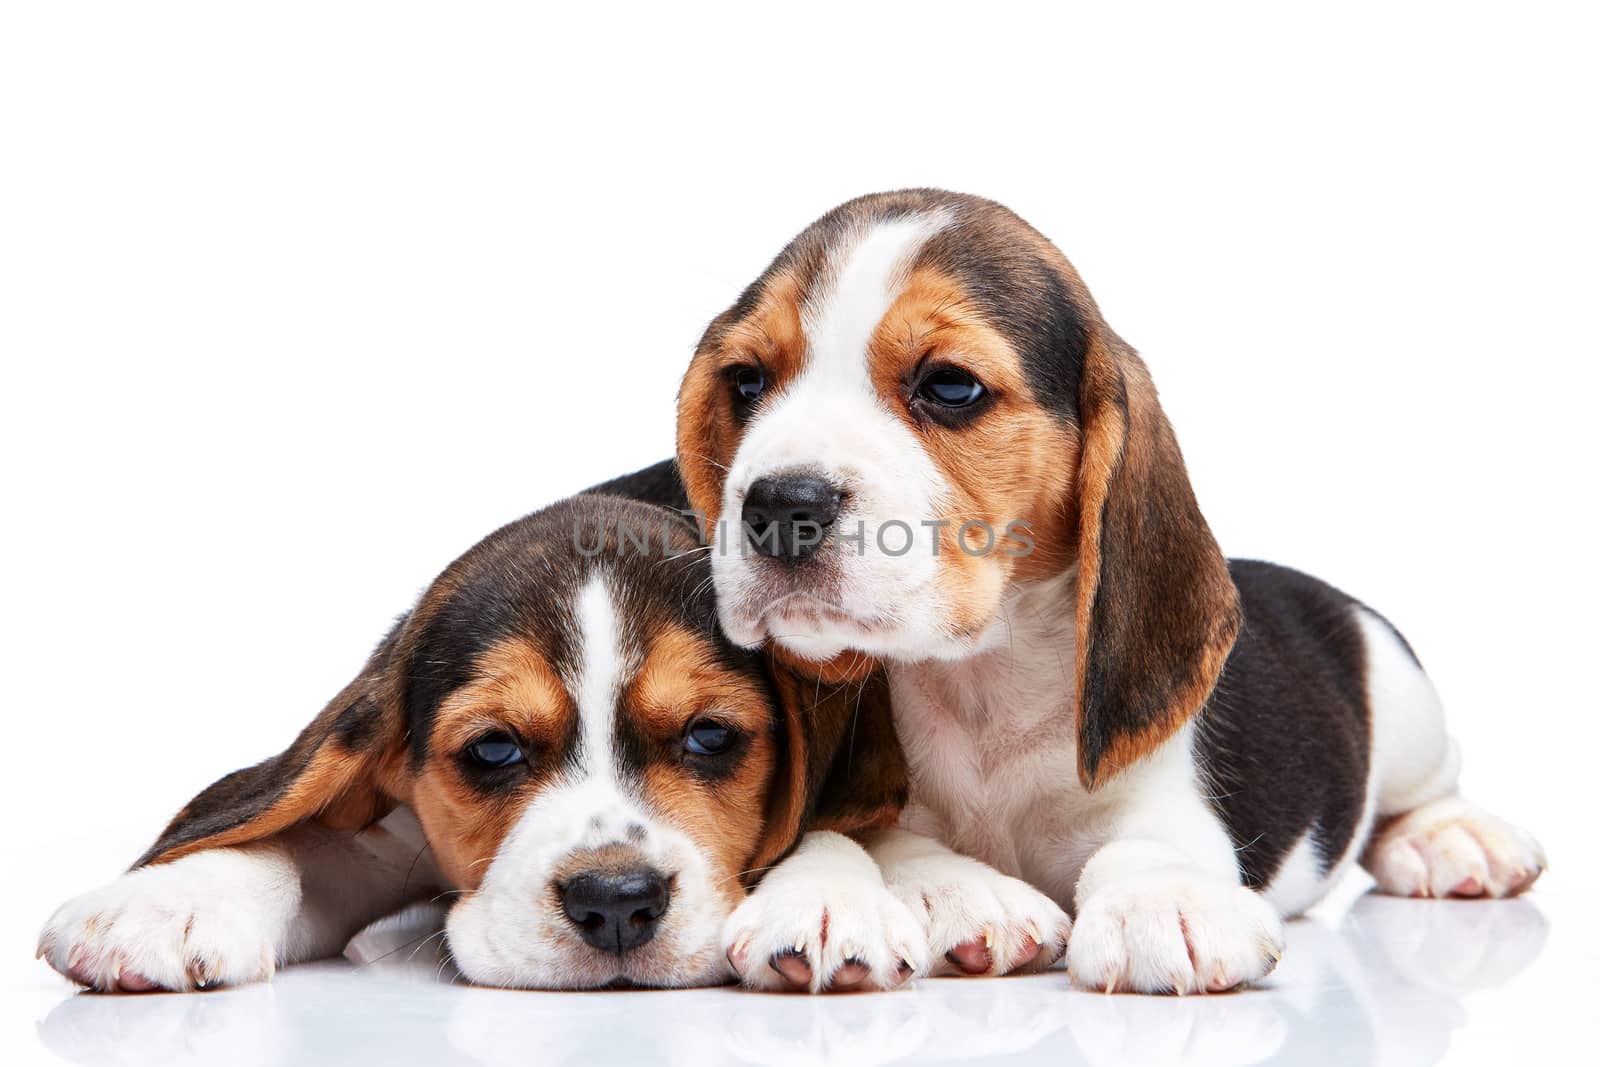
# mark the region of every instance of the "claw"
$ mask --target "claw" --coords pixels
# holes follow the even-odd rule
[[[210,975],[203,961],[196,959],[192,959],[187,968],[187,972],[193,987],[196,991],[205,991],[216,987],[221,984],[219,980]]]
[[[747,963],[750,944],[753,934],[746,934],[738,939],[727,951],[727,960],[736,973],[743,974]]]

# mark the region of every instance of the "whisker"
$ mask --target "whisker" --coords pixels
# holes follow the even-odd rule
[[[430,842],[425,841],[422,847],[416,854],[408,867],[406,874],[403,880],[401,895],[404,897],[409,886],[409,882],[417,864],[420,860],[422,856],[431,846]]]
[[[436,971],[435,978],[436,981],[441,980],[444,969],[448,966],[453,967],[455,962],[453,952],[447,949],[439,967]],[[456,978],[453,976],[450,984],[456,984]],[[457,970],[459,974],[459,968]]]
[[[775,868],[779,864],[774,864],[753,868],[735,873],[718,881],[715,885],[719,889],[728,882],[743,879],[745,876],[757,873],[769,871]]]
[[[355,970],[364,970],[415,944],[420,949],[422,943],[445,932],[442,930],[430,932],[407,941],[380,955],[357,966]]]
[[[441,929],[429,935],[420,942],[407,958],[406,962],[409,964],[422,949],[435,937],[444,937],[446,933],[446,929]]]

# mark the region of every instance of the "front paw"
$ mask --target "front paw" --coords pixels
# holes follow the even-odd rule
[[[920,921],[875,877],[841,873],[828,877],[780,879],[769,878],[731,914],[722,931],[729,963],[744,984],[757,990],[827,992],[897,989],[914,975],[927,972],[928,950]]]
[[[953,855],[927,858],[898,868],[889,886],[909,907],[925,916],[935,975],[999,975],[1042,971],[1061,958],[1067,948],[1072,921],[1054,901],[1033,887],[977,861]]]
[[[1220,992],[1264,977],[1275,967],[1283,951],[1284,933],[1280,917],[1258,893],[1201,872],[1179,868],[1153,871],[1121,879],[1095,891],[1080,908],[1067,953],[1069,975],[1075,984],[1095,990],[1152,993]]]
[[[241,855],[200,854],[174,863],[130,872],[111,884],[68,901],[51,917],[41,934],[38,953],[58,972],[77,983],[102,992],[189,991],[264,980],[274,973],[277,940],[269,914],[273,900],[256,900],[257,895],[282,898],[284,889],[244,894],[233,869]]]

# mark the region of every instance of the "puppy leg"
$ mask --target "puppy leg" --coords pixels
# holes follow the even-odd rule
[[[413,818],[402,810],[380,825],[355,834],[304,824],[265,840],[238,847],[211,849],[129,872],[108,885],[67,902],[52,916],[41,934],[39,952],[54,969],[74,981],[100,991],[199,990],[271,978],[276,966],[336,954],[361,927],[437,889],[431,864],[416,862],[423,846]]]
[[[1104,845],[1087,863],[1076,890],[1077,916],[1067,954],[1069,975],[1077,985],[1109,992],[1173,993],[1220,992],[1264,977],[1274,968],[1284,949],[1283,922],[1265,899],[1208,865],[1196,864],[1189,851],[1163,839],[1125,838]]]
[[[898,988],[914,975],[927,971],[927,948],[920,921],[885,885],[877,865],[858,843],[842,835],[826,831],[807,834],[794,853],[773,869],[729,917],[723,929],[723,941],[730,965],[746,985],[761,990],[826,992]]]
[[[1373,773],[1376,777],[1377,828],[1360,860],[1386,894],[1425,897],[1499,897],[1515,895],[1530,887],[1547,865],[1543,850],[1530,834],[1468,803],[1458,795],[1459,749],[1447,732],[1440,700],[1429,679],[1387,623],[1366,611],[1358,612],[1366,648],[1368,692],[1373,734]]]
[[[1193,779],[1187,749],[1171,743],[1136,772],[1143,780],[1126,782],[1113,823],[1114,836],[1088,859],[1075,888],[1076,916],[1067,955],[1069,973],[1075,983],[1091,989],[1153,993],[1217,992],[1262,978],[1272,970],[1281,955],[1285,935],[1279,914],[1262,896],[1242,886],[1231,839]]]
[[[914,913],[926,916],[930,956],[936,975],[997,975],[1044,970],[1065,954],[1071,922],[1064,910],[1044,893],[977,860],[962,856],[929,838],[898,829],[878,831],[866,840],[870,853],[882,869],[885,883]]]

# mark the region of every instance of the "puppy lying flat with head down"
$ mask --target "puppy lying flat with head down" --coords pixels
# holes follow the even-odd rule
[[[934,957],[959,972],[998,973],[1036,964],[1063,906],[1076,913],[1067,956],[1072,978],[1089,988],[1187,992],[1225,989],[1266,975],[1282,951],[1281,918],[1307,909],[1358,859],[1388,894],[1501,897],[1526,890],[1545,866],[1536,841],[1457,795],[1458,758],[1434,690],[1404,638],[1376,612],[1314,578],[1265,563],[1225,560],[1201,514],[1144,362],[1104,321],[1078,274],[1054,246],[1005,207],[970,196],[917,190],[863,197],[830,212],[794,239],[703,336],[680,392],[678,463],[690,500],[717,527],[713,563],[722,628],[740,645],[773,642],[786,659],[838,679],[887,663],[894,720],[912,770],[912,798],[902,826],[871,841],[891,893],[925,913]],[[733,928],[815,945],[811,915],[761,888],[742,907]]]
[[[43,930],[39,950],[61,974],[100,991],[189,990],[267,979],[279,965],[337,954],[361,927],[410,903],[460,889],[447,919],[449,949],[459,970],[478,983],[516,987],[683,986],[722,982],[730,976],[721,929],[748,885],[810,829],[805,848],[829,850],[830,832],[892,823],[906,791],[878,680],[865,687],[817,686],[728,643],[716,629],[707,562],[692,526],[664,509],[602,495],[585,494],[506,526],[451,564],[378,647],[363,670],[282,754],[220,780],[189,802],[129,873],[60,907]],[[897,901],[870,914],[837,916],[826,978],[836,987],[895,987],[925,964],[920,924]],[[864,856],[855,870],[830,870],[830,877],[880,883],[878,871]]]

